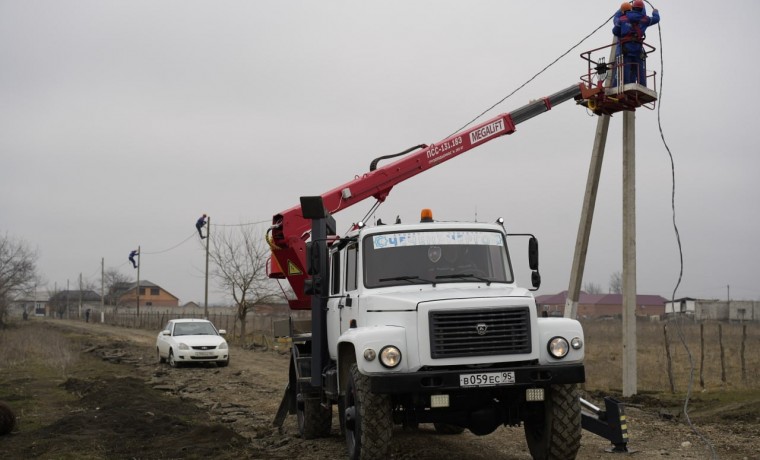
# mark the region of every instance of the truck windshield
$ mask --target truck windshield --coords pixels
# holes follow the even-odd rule
[[[465,282],[480,283],[512,283],[513,278],[503,235],[495,231],[464,231],[460,230],[442,231],[438,230],[400,233],[387,233],[371,235],[363,239],[363,263],[364,285],[369,288],[403,285],[418,284],[459,283]]]

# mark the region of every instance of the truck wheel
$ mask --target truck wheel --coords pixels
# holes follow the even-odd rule
[[[449,435],[456,435],[460,434],[464,432],[465,428],[455,425],[444,423],[434,423],[435,430],[438,434]]]
[[[542,407],[538,410],[526,415],[524,422],[524,429],[527,443],[533,459],[540,460],[554,460],[575,459],[580,446],[581,436],[581,410],[577,385],[573,384],[565,384],[561,385],[552,385],[548,390],[544,403],[531,403]]]
[[[393,426],[391,401],[389,395],[371,393],[369,386],[369,378],[360,373],[356,364],[352,364],[345,390],[345,413],[341,414],[345,419],[345,428],[347,447],[350,460],[383,460],[388,458],[388,451],[391,439]]]
[[[297,415],[299,433],[303,439],[313,439],[321,437],[326,437],[330,435],[332,420],[332,405],[329,409],[325,409],[321,404],[319,399],[308,399],[303,401],[303,409],[300,408],[301,404],[298,404]]]

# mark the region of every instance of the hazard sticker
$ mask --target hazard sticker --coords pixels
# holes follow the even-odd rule
[[[288,271],[288,275],[302,275],[303,273],[299,267],[294,263],[288,259],[287,263]]]

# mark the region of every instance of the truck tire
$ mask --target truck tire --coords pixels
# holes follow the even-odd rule
[[[345,430],[348,454],[350,460],[387,460],[393,428],[392,411],[390,395],[371,393],[368,377],[360,373],[356,364],[352,364],[345,390],[345,413],[340,415],[345,418]]]
[[[307,399],[303,401],[303,409],[300,408],[301,404],[298,404],[297,417],[299,433],[303,439],[312,439],[329,436],[332,426],[332,406],[328,409],[323,407],[319,399]]]
[[[533,459],[538,460],[566,460],[575,458],[580,447],[581,435],[581,410],[577,384],[564,384],[562,385],[552,385],[549,389],[543,404],[533,403],[542,406],[539,410],[527,414],[523,424],[527,443]]]

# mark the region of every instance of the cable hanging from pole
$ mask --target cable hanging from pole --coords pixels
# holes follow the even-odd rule
[[[514,90],[494,104],[482,112],[470,121],[452,133],[449,137],[463,130],[475,122],[487,113],[505,101],[547,70],[555,64],[597,32],[609,22],[614,16],[614,14],[608,18],[599,26],[562,54],[551,62]]]

